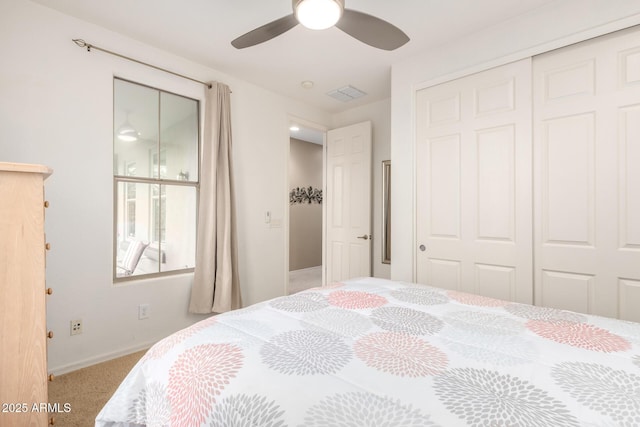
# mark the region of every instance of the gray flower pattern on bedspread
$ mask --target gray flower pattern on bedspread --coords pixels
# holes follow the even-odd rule
[[[299,427],[326,427],[330,426],[359,427],[429,427],[438,425],[430,420],[429,416],[424,414],[408,405],[403,405],[402,402],[364,392],[354,392],[328,397],[308,410],[304,424]]]
[[[525,304],[517,304],[513,303],[505,306],[505,310],[516,316],[532,320],[561,320],[579,323],[586,322],[587,318],[586,316],[578,313],[570,312],[553,308],[527,305]]]
[[[337,372],[348,363],[352,357],[352,352],[349,346],[339,336],[324,332],[303,330],[282,333],[274,337],[263,346],[260,352],[264,364],[281,373],[289,375],[309,375],[320,374],[325,375]]]
[[[264,396],[256,395],[249,396],[241,393],[241,395],[234,395],[224,399],[214,407],[211,423],[207,424],[211,427],[225,427],[229,426],[240,427],[278,427],[285,426],[282,417],[284,412],[281,407],[277,405],[275,401],[269,400]]]
[[[473,311],[457,311],[443,316],[447,329],[445,336],[443,340],[450,349],[467,358],[494,365],[507,366],[529,363],[538,353],[535,346],[521,336],[526,329],[522,322],[503,315]]]
[[[614,420],[617,425],[626,426],[640,426],[640,375],[636,375],[620,370],[616,370],[608,367],[590,363],[569,362],[555,366],[552,370],[552,376],[562,389],[587,408],[591,409],[609,416]]]
[[[134,399],[130,407],[128,421],[135,424],[146,424],[149,426],[161,426],[168,425],[170,421],[171,408],[166,398],[166,390],[159,382],[151,382],[139,392],[138,398]]]
[[[397,332],[404,332],[413,335],[432,335],[440,331],[443,326],[443,322],[432,315],[412,309],[403,307],[382,307],[373,310],[371,314],[372,321],[380,328],[388,331]]]
[[[289,297],[283,297],[275,299],[270,302],[270,306],[279,310],[291,312],[309,312],[322,309],[329,306],[329,305],[324,296],[313,292],[295,294]]]
[[[411,288],[403,288],[390,292],[390,295],[394,298],[400,301],[427,306],[443,304],[447,303],[449,300],[448,296],[443,292],[428,288],[416,287]]]
[[[513,336],[520,335],[526,329],[522,322],[503,315],[473,311],[458,311],[451,313],[447,313],[443,317],[446,324],[460,330],[469,331],[469,333],[493,336],[499,336],[506,335]]]
[[[536,426],[545,427],[550,426],[577,427],[579,423],[562,402],[551,396],[545,391],[517,377],[485,369],[459,368],[449,370],[435,378],[435,392],[438,397],[451,412],[464,419],[469,426]]]
[[[330,332],[345,337],[353,337],[360,336],[373,327],[373,322],[367,317],[362,314],[338,308],[326,308],[326,309],[305,314],[302,321],[304,326],[310,329],[325,332]]]

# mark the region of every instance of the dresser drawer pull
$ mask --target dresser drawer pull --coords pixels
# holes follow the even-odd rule
[[[53,291],[53,289],[51,288],[47,288],[46,290],[46,294],[48,295],[52,295]]]
[[[48,381],[50,382],[54,381],[55,377],[54,374],[49,374],[48,377]]]
[[[48,250],[52,249],[51,248],[51,244],[50,243],[46,243],[45,245],[45,249]]]
[[[50,204],[49,205],[49,201],[44,201],[44,207],[47,208],[48,208]]]
[[[52,331],[49,331],[47,335],[47,337],[51,339],[51,337],[52,339],[54,335]]]
[[[55,425],[55,418],[53,417],[52,416],[49,420],[49,425]]]

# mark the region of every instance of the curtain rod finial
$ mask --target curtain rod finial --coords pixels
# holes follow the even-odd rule
[[[90,52],[92,46],[84,41],[83,39],[72,39],[72,40],[77,46],[82,47],[86,47],[88,52]]]

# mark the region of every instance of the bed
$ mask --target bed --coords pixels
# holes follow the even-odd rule
[[[96,426],[370,426],[640,426],[640,324],[636,323],[516,303],[415,284],[365,277],[302,292],[209,318],[164,339],[152,347],[133,369],[97,417]]]

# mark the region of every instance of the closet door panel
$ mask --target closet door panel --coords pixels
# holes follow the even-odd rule
[[[505,295],[509,296],[508,300],[512,300],[516,297],[515,267],[508,267],[475,263],[477,288],[482,289],[484,295],[493,298],[504,299]]]
[[[542,219],[543,245],[569,245],[592,246],[594,242],[594,202],[595,157],[594,136],[594,113],[588,113],[548,120],[542,123],[541,147],[542,151],[541,165],[542,169]]]
[[[477,147],[477,192],[478,196],[477,211],[477,239],[509,242],[513,243],[515,239],[515,167],[514,163],[515,155],[515,130],[513,124],[482,130],[476,133]]]
[[[637,303],[640,299],[640,280],[623,279],[619,279],[618,283],[619,299],[620,317],[629,321],[640,322],[640,312]]]
[[[640,32],[634,28],[574,45],[533,58],[534,140],[534,156],[535,304],[631,320],[635,319],[640,305],[640,244],[640,174],[637,167],[640,161]]]
[[[461,208],[460,191],[460,179],[461,173],[460,166],[460,134],[428,139],[427,144],[430,174],[428,178],[431,200],[427,217],[430,226],[429,230],[432,237],[459,239],[461,234],[460,229]]]
[[[568,310],[579,312],[589,312],[593,303],[592,299],[594,282],[594,276],[587,274],[568,273],[559,271],[543,270],[541,276],[540,297],[542,306]]]
[[[619,235],[620,249],[640,250],[640,166],[640,119],[640,104],[621,109],[620,113],[619,164],[620,169],[619,178]]]
[[[532,302],[531,109],[531,64],[529,59],[489,70],[419,91],[416,100],[417,145],[416,228],[417,235],[416,278],[421,283],[519,302]]]

